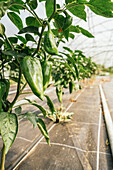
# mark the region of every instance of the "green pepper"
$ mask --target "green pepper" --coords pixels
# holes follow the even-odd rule
[[[37,58],[29,56],[26,56],[21,62],[21,68],[25,78],[29,85],[33,93],[42,100],[43,100],[44,96],[43,87],[43,81],[42,68],[40,62],[41,61]]]
[[[74,82],[72,81],[70,82],[69,83],[69,92],[72,93],[74,88]]]
[[[61,104],[62,100],[62,85],[61,87],[60,85],[56,87],[56,92],[58,99]]]
[[[2,109],[2,99],[4,94],[6,90],[6,86],[4,82],[0,81],[0,113]]]
[[[46,61],[42,62],[42,66],[43,80],[43,87],[44,91],[45,91],[49,84],[50,79],[51,75],[52,66],[52,62],[44,60]]]
[[[66,16],[62,29],[64,32],[66,30],[71,26],[73,18],[65,11],[64,12]]]
[[[54,38],[54,36],[51,30],[49,23],[48,24],[48,30],[46,34],[45,33],[44,42],[44,47],[46,52],[52,55],[54,55],[58,54],[58,52],[56,44]]]
[[[8,96],[10,85],[9,79],[2,79],[2,83],[3,81],[6,86],[6,90],[3,97],[3,101],[4,99],[5,101]]]

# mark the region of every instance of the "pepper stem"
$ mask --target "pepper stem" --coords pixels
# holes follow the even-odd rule
[[[5,170],[5,145],[3,144],[2,152],[1,159],[1,165],[0,170]]]

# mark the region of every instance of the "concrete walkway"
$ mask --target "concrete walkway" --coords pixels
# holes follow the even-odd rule
[[[44,119],[49,132],[51,146],[48,146],[41,134],[38,128],[34,129],[29,121],[25,120],[21,120],[19,124],[19,130],[18,135],[13,145],[9,151],[6,157],[6,169],[8,170],[12,169],[25,170],[83,170],[81,169],[88,170],[113,170],[113,165],[112,158],[105,124],[101,106],[99,91],[99,81],[95,81],[95,82],[89,85],[80,92],[76,93],[74,91],[73,95],[71,96],[66,89],[64,92],[63,100],[63,104],[65,108],[68,112],[74,112],[73,120],[67,123],[62,123],[56,124],[48,119]],[[56,98],[55,89],[50,93],[50,97],[54,102],[57,108],[59,104]],[[24,107],[24,111],[27,110],[39,113],[34,106],[29,106]],[[71,102],[70,98],[73,96],[76,102]],[[19,163],[17,168],[14,168],[17,163],[22,160],[23,161]],[[47,107],[44,100],[41,104]],[[0,149],[2,146],[2,140],[0,140]]]
[[[53,129],[49,133],[51,143],[51,147],[47,145],[44,139],[43,139],[24,161],[19,165],[18,170],[61,170],[83,170],[81,169],[88,170],[112,170],[113,166],[112,162],[112,158],[110,149],[109,144],[107,144],[108,139],[105,125],[100,103],[100,99],[99,92],[98,83],[96,83],[87,87],[77,100],[77,102],[69,103],[69,101],[67,105],[67,98],[64,98],[64,102],[70,112],[74,112],[73,119],[71,122],[58,124],[54,125]]]

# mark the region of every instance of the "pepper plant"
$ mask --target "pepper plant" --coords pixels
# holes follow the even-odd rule
[[[73,82],[81,76],[80,71],[82,70],[80,64],[79,66],[80,60],[78,62],[73,51],[71,55],[64,53],[65,54],[58,53],[58,47],[61,42],[64,43],[70,39],[70,38],[74,39],[75,33],[81,33],[86,36],[90,38],[95,37],[89,32],[83,28],[78,25],[73,25],[73,17],[75,16],[85,21],[86,21],[86,16],[85,5],[98,15],[106,17],[113,17],[113,3],[109,0],[104,1],[106,2],[95,0],[65,0],[62,7],[60,1],[56,3],[56,0],[1,0],[0,3],[0,20],[6,14],[10,20],[18,29],[18,33],[16,33],[10,37],[6,34],[7,28],[0,21],[0,135],[2,136],[3,144],[1,159],[1,170],[4,170],[5,156],[12,145],[16,137],[18,130],[18,122],[19,118],[23,116],[31,121],[34,127],[38,126],[45,138],[49,144],[49,138],[46,127],[43,120],[39,118],[37,114],[31,113],[27,113],[21,114],[21,109],[16,108],[14,112],[13,108],[19,96],[22,92],[27,84],[28,84],[32,91],[40,100],[47,99],[47,104],[49,105],[50,111],[53,115],[55,113],[55,109],[53,104],[48,96],[44,93],[49,84],[50,79],[51,75],[52,65],[57,64],[58,62],[58,67],[61,72],[65,71],[65,74],[63,72],[63,80],[66,76],[66,87],[69,82],[70,93],[72,90]],[[10,102],[8,98],[10,83],[11,79],[17,83],[17,90],[14,99]],[[44,6],[43,10],[47,13],[45,19],[39,16],[37,12],[38,5],[44,2]],[[59,86],[58,81],[60,81],[60,77],[56,78],[55,76],[55,82],[57,86],[56,91],[59,97],[59,101],[62,100],[59,94],[62,90],[62,86],[64,87],[65,85],[63,84]],[[40,109],[44,117],[46,116],[47,112],[43,107],[38,104],[28,101],[33,105],[34,105]],[[26,11],[29,13],[25,20],[25,25],[22,20],[21,11]],[[61,63],[59,58],[61,55],[65,55],[66,59]],[[8,69],[10,73],[9,77],[6,77],[5,71]],[[28,43],[30,42],[34,43],[35,47],[33,47]],[[88,61],[88,69],[90,66],[91,62]],[[54,56],[57,56],[57,63]],[[68,72],[70,77],[67,76]]]

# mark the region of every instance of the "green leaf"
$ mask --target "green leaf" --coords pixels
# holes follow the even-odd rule
[[[26,34],[25,37],[27,41],[29,41],[36,42],[32,35],[28,34]]]
[[[54,10],[54,0],[46,0],[45,6],[46,8],[46,14],[48,18],[51,16]]]
[[[87,5],[95,14],[110,18],[112,18],[113,16],[113,2],[112,2],[109,0],[103,0],[105,1],[101,0],[90,0],[88,5]]]
[[[23,24],[21,19],[16,13],[12,12],[7,12],[7,14],[9,18],[18,29],[21,30],[23,28]]]
[[[28,117],[26,118],[32,123],[34,128],[38,127],[37,126],[37,120],[38,118],[36,113],[28,112],[22,115],[26,116],[24,117]]]
[[[5,33],[5,28],[3,24],[1,22],[0,25],[0,34],[2,37]]]
[[[8,50],[6,51],[2,51],[3,54],[13,56],[17,56],[17,52],[13,50]]]
[[[33,102],[30,100],[26,98],[25,100],[26,100],[31,104],[35,106],[39,109],[41,109],[39,110],[43,113],[44,119],[46,117],[47,111],[47,110],[40,105],[39,105],[35,102]]]
[[[75,35],[71,33],[69,33],[69,37],[72,39],[76,38],[75,37]]]
[[[45,95],[45,96],[47,100],[47,105],[48,105],[50,110],[52,113],[52,114],[56,111],[53,103],[49,97],[50,96]]]
[[[84,4],[82,4],[73,0],[66,0],[66,4],[67,4],[66,8],[74,15],[80,18],[80,19],[84,19],[82,20],[86,21],[86,15],[85,8]]]
[[[22,110],[21,106],[20,106],[16,108],[15,109],[15,114],[21,114]]]
[[[66,47],[63,47],[63,48],[73,54],[73,52],[70,48]],[[63,52],[63,54],[64,54],[64,53]]]
[[[51,29],[54,35],[57,36],[58,34],[58,29]]]
[[[19,9],[15,6],[11,6],[9,9],[12,11],[17,12],[19,15],[20,13]]]
[[[76,65],[75,61],[72,57],[71,58],[69,54],[64,53],[60,52],[65,55],[66,55],[74,67],[75,71],[74,73],[73,69],[69,70],[72,71],[74,74],[75,79],[77,77],[79,80],[79,74],[78,69]],[[72,68],[68,65],[67,65],[69,69]],[[76,75],[75,77],[75,73],[76,71]]]
[[[12,145],[16,137],[18,129],[18,122],[16,114],[5,112],[1,112],[0,115],[0,128],[2,139],[6,149],[5,151],[6,155],[8,151]]]
[[[74,70],[71,68],[69,64],[65,63],[63,63],[65,66],[69,68],[69,69],[73,74],[73,75],[75,78],[76,80],[76,75]]]
[[[38,34],[39,32],[38,33],[38,28],[33,26],[27,26],[29,27],[25,27],[18,32],[18,34],[21,34],[29,32],[29,33],[33,33]]]
[[[80,33],[81,32],[79,28],[75,26],[71,25],[69,28],[69,31],[72,32]]]
[[[27,42],[25,38],[21,36],[16,35],[18,39],[22,42],[24,43],[22,44],[26,44]]]
[[[0,41],[0,49],[4,43],[4,42],[1,38]]]
[[[69,35],[69,28],[67,29],[64,31],[63,30],[63,34],[67,41],[68,41]]]
[[[8,37],[9,41],[13,44],[13,43],[17,43],[18,39],[15,37]]]
[[[28,4],[31,8],[36,9],[38,5],[37,0],[27,0],[28,2]]]
[[[36,113],[29,112],[24,114],[22,114],[26,116],[28,120],[32,123],[34,128],[36,128],[38,126],[42,134],[45,138],[48,144],[49,144],[49,138],[45,123],[44,122],[42,119],[38,118]]]
[[[62,15],[60,15],[56,13],[54,17],[55,23],[55,25],[58,29],[63,27],[65,21],[65,17]]]
[[[94,36],[89,32],[81,27],[80,28],[77,24],[76,28],[77,26],[81,31],[81,33],[89,38],[94,38]]]
[[[29,26],[40,27],[41,26],[37,19],[31,16],[30,16],[26,18],[26,25]]]
[[[37,123],[38,126],[41,131],[41,132],[45,138],[48,144],[49,144],[49,138],[48,134],[44,121],[42,119],[38,118]]]
[[[76,50],[73,52],[77,53],[82,54],[83,52],[79,50]]]

